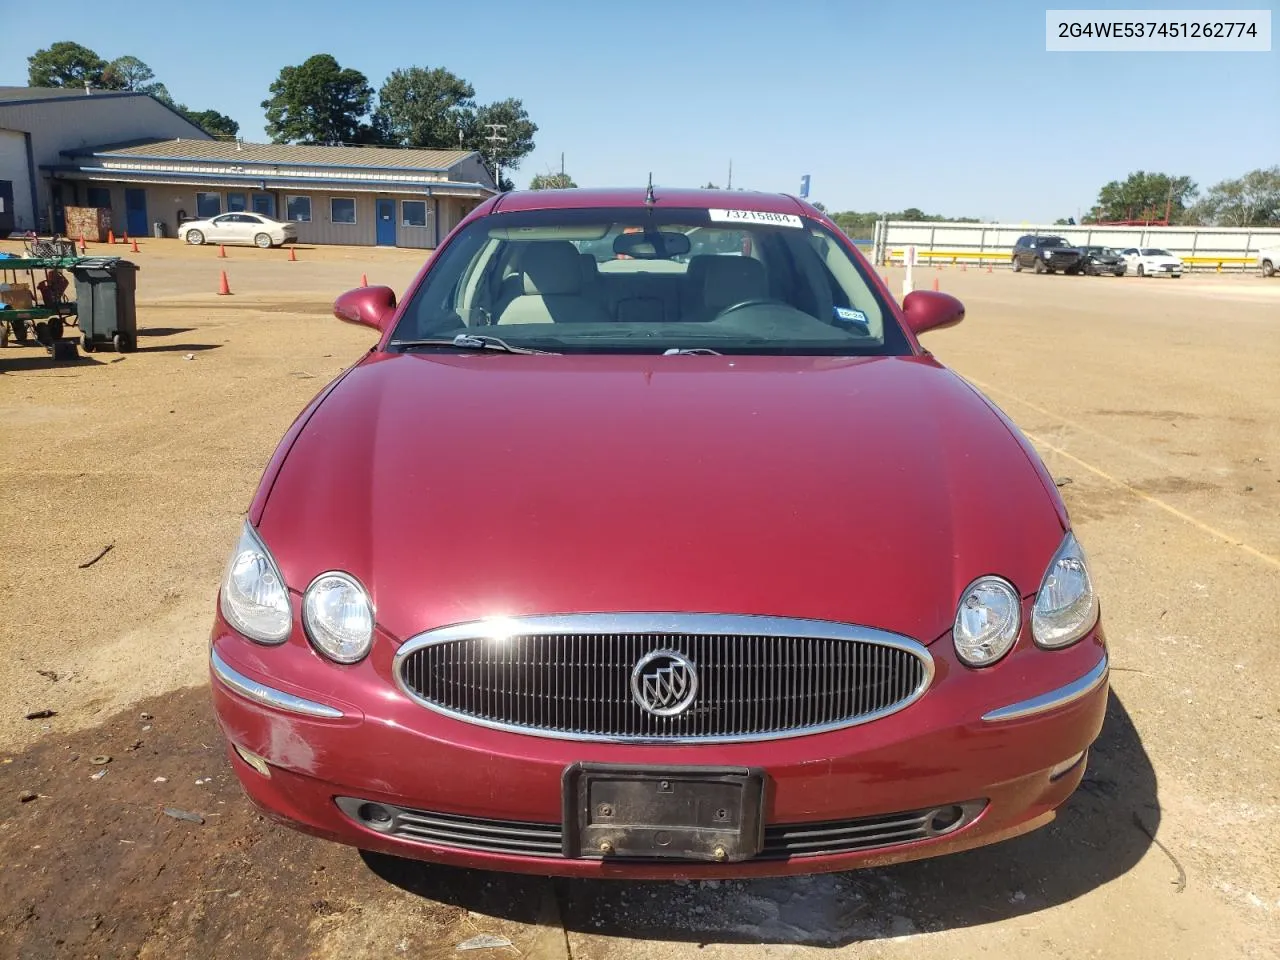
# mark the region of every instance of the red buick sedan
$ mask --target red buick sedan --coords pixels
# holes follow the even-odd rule
[[[1107,701],[1107,655],[1091,573],[1054,485],[1033,449],[989,400],[921,348],[918,334],[961,321],[963,305],[941,292],[911,292],[899,306],[854,246],[823,213],[795,198],[741,192],[653,190],[512,192],[486,202],[452,233],[403,297],[375,285],[339,297],[337,317],[378,329],[378,344],[316,397],[291,427],[268,466],[226,570],[210,644],[213,699],[233,765],[250,798],[272,817],[314,835],[399,856],[486,869],[596,877],[703,878],[831,871],[937,855],[990,843],[1046,824],[1079,783]]]

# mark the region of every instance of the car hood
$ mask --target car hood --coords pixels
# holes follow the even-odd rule
[[[398,640],[439,625],[495,616],[612,611],[726,612],[825,619],[879,627],[929,642],[949,629],[961,590],[979,575],[1007,576],[1024,595],[1034,592],[1063,534],[1065,515],[1051,479],[1012,426],[959,377],[927,358],[520,356],[489,354],[375,354],[352,370],[313,411],[269,485],[257,524],[291,588],[299,591],[324,570],[346,569],[370,589],[380,626]]]

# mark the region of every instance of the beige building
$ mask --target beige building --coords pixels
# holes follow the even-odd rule
[[[110,206],[117,234],[154,235],[158,223],[171,238],[182,221],[242,210],[264,214],[295,223],[299,242],[432,248],[472,209],[497,191],[492,176],[475,151],[279,145],[183,138],[65,151],[62,160],[43,169],[69,205]]]

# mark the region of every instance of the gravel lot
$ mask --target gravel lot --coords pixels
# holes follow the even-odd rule
[[[411,251],[301,248],[297,264],[281,251],[194,249],[153,239],[140,251],[140,351],[56,365],[38,348],[0,350],[0,525],[6,574],[0,609],[0,957],[456,957],[458,944],[484,933],[512,942],[471,956],[654,958],[828,954],[855,957],[1275,957],[1280,950],[1280,845],[1270,827],[1280,810],[1280,282],[1245,276],[1151,280],[920,270],[916,285],[939,284],[967,302],[966,323],[926,337],[926,345],[997,401],[1031,437],[1059,482],[1102,589],[1114,668],[1109,716],[1084,784],[1051,827],[992,848],[902,867],[806,879],[690,884],[587,884],[429,868],[362,855],[278,828],[249,810],[224,760],[205,691],[205,644],[217,579],[261,469],[290,421],[311,395],[373,342],[373,333],[337,323],[327,311],[333,295],[367,277],[403,289],[422,261]],[[218,270],[227,269],[234,296],[216,297]],[[198,814],[203,824],[166,815],[165,808]]]

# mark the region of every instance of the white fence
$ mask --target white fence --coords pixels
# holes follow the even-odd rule
[[[1280,246],[1280,228],[1158,227],[1094,226],[896,221],[877,221],[872,242],[875,263],[902,263],[908,247],[915,246],[918,263],[973,263],[1009,266],[1015,240],[1026,234],[1060,235],[1075,245],[1100,245],[1114,248],[1153,247],[1164,249],[1182,258],[1189,269],[1245,271],[1255,269],[1258,249]]]

